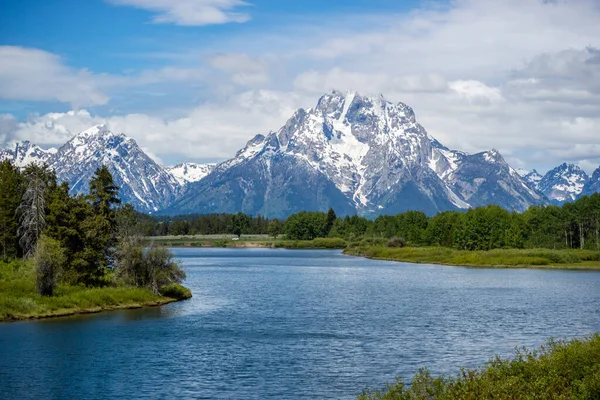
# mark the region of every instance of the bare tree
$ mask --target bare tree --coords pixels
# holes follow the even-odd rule
[[[22,249],[25,258],[30,257],[35,250],[37,242],[46,226],[46,195],[48,186],[48,182],[45,170],[39,167],[31,166],[25,171],[25,175],[27,186],[20,205],[17,210],[20,216],[17,233],[19,237],[19,243]]]

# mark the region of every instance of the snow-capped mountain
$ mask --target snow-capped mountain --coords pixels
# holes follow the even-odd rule
[[[520,176],[524,178],[527,182],[531,184],[531,186],[537,189],[539,183],[542,179],[543,177],[536,169],[530,170],[532,171],[521,168],[517,168],[516,171]]]
[[[563,163],[563,164],[547,172],[537,185],[538,190],[542,192],[549,200],[556,204],[561,204],[570,201],[574,201],[582,192],[589,179],[587,173],[577,166],[573,164]]]
[[[28,141],[21,142],[15,143],[8,148],[4,149],[0,149],[0,161],[7,159],[11,160],[14,166],[21,168],[25,167],[31,163],[41,165],[49,160],[57,151],[57,150],[53,148],[45,150],[34,144]]]
[[[522,211],[531,205],[544,203],[545,199],[508,165],[499,153],[494,151],[472,155],[448,149],[432,138],[416,120],[413,110],[403,103],[393,104],[380,97],[365,97],[355,93],[334,92],[322,97],[314,108],[298,110],[282,128],[265,136],[257,135],[232,159],[217,166],[211,174],[198,182],[189,184],[181,198],[168,209],[168,213],[209,212],[238,212],[283,217],[300,210],[325,210],[332,206],[340,215],[357,212],[367,215],[392,214],[416,208],[430,214],[436,212],[494,203],[510,209]]]
[[[595,193],[600,193],[600,167],[594,171],[591,177],[583,188],[581,192],[580,196],[584,196],[587,195],[589,196]]]
[[[189,163],[184,163],[173,166],[169,166],[165,168],[168,172],[172,174],[177,181],[183,186],[188,183],[192,182],[196,182],[202,179],[206,176],[211,173],[214,168],[215,168],[216,164],[202,164],[187,162]]]
[[[87,193],[89,182],[97,168],[105,164],[113,176],[115,182],[120,188],[120,195],[123,201],[131,203],[136,209],[146,212],[153,212],[168,206],[177,196],[180,186],[176,179],[161,166],[156,163],[138,147],[137,143],[123,134],[115,134],[109,131],[105,126],[97,125],[78,134],[63,146],[48,160],[48,164],[55,169],[58,179],[69,183],[72,193]]]

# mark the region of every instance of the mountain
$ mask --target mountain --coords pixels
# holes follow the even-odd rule
[[[547,172],[537,185],[538,190],[542,192],[549,200],[556,204],[561,204],[568,201],[574,201],[582,192],[589,180],[587,173],[577,166],[573,164],[563,163],[563,164]]]
[[[600,193],[600,167],[594,171],[591,178],[589,179],[583,188],[580,195],[582,196],[587,195],[591,195],[595,193]]]
[[[115,182],[120,188],[120,196],[122,201],[130,203],[140,211],[147,212],[153,212],[168,206],[177,196],[180,186],[175,178],[143,152],[134,140],[122,134],[115,134],[109,131],[105,126],[97,125],[76,135],[48,159],[48,164],[55,170],[59,181],[68,181],[72,193],[87,193],[89,182],[97,168],[105,164],[113,176]]]
[[[173,166],[169,166],[165,168],[179,183],[183,186],[188,183],[192,182],[196,182],[202,179],[206,176],[211,173],[214,168],[215,168],[216,164],[202,164],[187,162],[189,163],[184,163]]]
[[[20,168],[25,168],[28,164],[33,163],[40,165],[49,160],[57,150],[53,148],[51,149],[45,150],[34,144],[28,141],[22,141],[24,142],[14,143],[10,148],[0,149],[0,161],[8,159],[16,166]]]
[[[545,199],[508,165],[496,150],[472,155],[448,149],[430,136],[416,120],[413,110],[403,103],[392,104],[381,97],[368,97],[355,93],[334,92],[321,97],[314,109],[300,109],[276,132],[256,136],[232,159],[217,166],[212,173],[200,181],[187,185],[180,198],[164,212],[171,213],[242,212],[280,218],[301,210],[326,210],[331,206],[341,215],[357,213],[365,215],[393,214],[412,209],[422,210],[428,214],[493,203],[514,210],[523,211],[531,205],[544,203]]]
[[[470,155],[462,153],[457,161],[457,168],[446,173],[445,180],[455,192],[472,207],[485,206],[491,204],[499,205],[508,210],[524,211],[532,205],[545,203],[545,198],[512,168],[508,164],[497,150]]]
[[[516,171],[519,175],[525,179],[531,186],[537,189],[539,182],[542,180],[543,176],[535,169],[531,170],[531,171],[520,168],[516,169]]]

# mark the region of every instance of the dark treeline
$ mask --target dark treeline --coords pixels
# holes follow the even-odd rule
[[[172,217],[153,217],[143,214],[139,216],[140,220],[141,230],[148,236],[161,236],[202,235],[231,234],[270,234],[270,229],[277,225],[281,234],[284,225],[276,219],[268,219],[261,216],[254,217],[241,213],[236,214],[206,214],[208,215],[194,214],[184,215]]]
[[[462,250],[485,250],[504,248],[600,249],[600,193],[583,197],[572,203],[567,203],[562,206],[534,206],[523,213],[510,212],[493,205],[471,209],[465,212],[453,211],[440,213],[430,218],[421,212],[411,211],[393,216],[381,216],[373,220],[357,216],[337,218],[333,210],[327,212],[302,212],[292,215],[285,221],[270,220],[262,217],[252,217],[241,214],[230,215],[224,214],[200,215],[156,219],[144,216],[144,231],[148,235],[235,234],[268,234],[274,236],[283,232],[291,240],[307,240],[323,237],[337,237],[352,241],[364,238],[404,238],[410,245],[451,247]]]
[[[172,261],[172,256],[166,249],[151,249],[145,252],[138,238],[141,234],[136,212],[130,205],[120,206],[119,190],[106,166],[99,168],[89,183],[89,193],[85,195],[70,196],[68,183],[58,183],[55,173],[49,167],[31,164],[21,171],[8,161],[0,162],[0,260],[5,262],[20,258],[31,260],[35,268],[36,286],[39,294],[51,296],[55,287],[60,283],[67,285],[103,286],[112,285],[149,287],[157,294],[163,286],[173,283],[179,283],[185,277],[178,264]]]

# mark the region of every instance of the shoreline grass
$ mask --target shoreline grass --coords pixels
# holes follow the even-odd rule
[[[524,268],[547,269],[594,270],[600,270],[600,252],[587,250],[561,250],[539,249],[498,249],[486,251],[465,251],[439,247],[415,247],[393,248],[382,246],[357,246],[345,249],[344,254],[355,256],[360,256],[373,259],[421,264],[433,264],[479,268]]]
[[[533,351],[517,349],[513,358],[507,359],[496,357],[491,360],[482,368],[465,370],[453,377],[434,377],[426,370],[420,370],[412,379],[410,385],[406,385],[401,378],[383,390],[365,390],[357,400],[443,400],[466,399],[570,399],[590,400],[600,399],[600,335],[596,334],[587,338],[568,341],[557,341],[551,340],[545,345]]]
[[[5,322],[66,316],[78,314],[86,314],[112,310],[140,308],[150,306],[159,306],[191,297],[191,292],[186,288],[180,285],[171,285],[164,288],[162,296],[154,295],[149,289],[132,287],[115,287],[87,288],[83,286],[58,285],[53,296],[41,296],[37,293],[32,267],[21,261],[13,261],[9,263],[0,263],[0,322]]]

